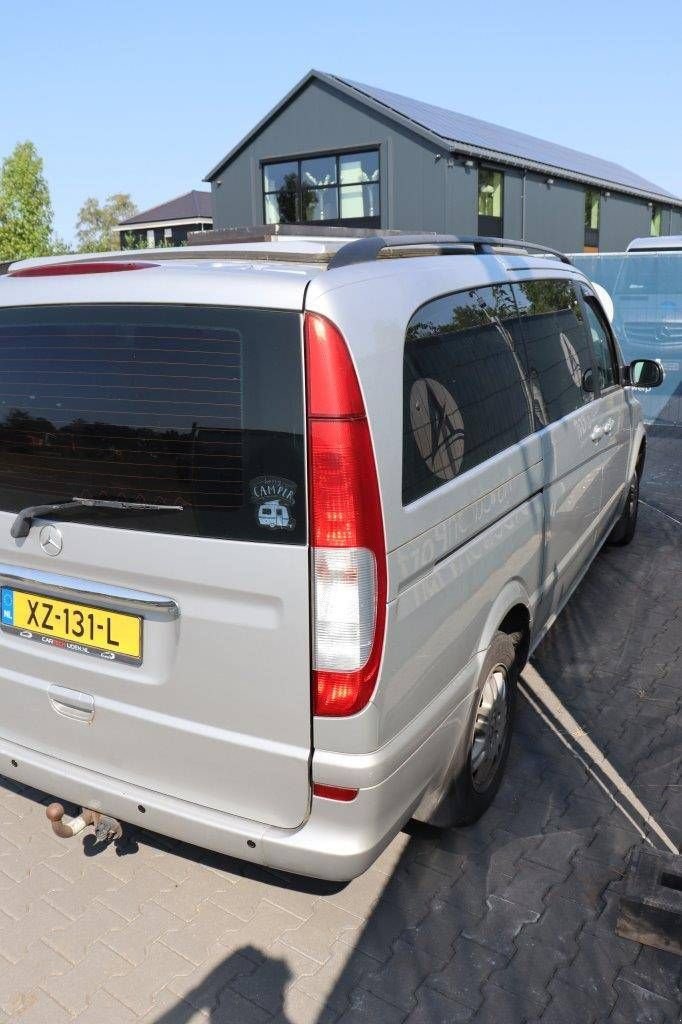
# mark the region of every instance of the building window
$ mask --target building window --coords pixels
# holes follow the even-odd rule
[[[380,227],[380,178],[378,149],[352,153],[332,154],[263,164],[264,219],[266,224],[281,223],[299,224],[304,223],[349,224],[353,226]]]
[[[651,210],[650,235],[658,238],[661,234],[661,226],[662,212],[661,207],[654,205]]]
[[[599,192],[592,190],[587,190],[585,194],[585,219],[584,246],[586,251],[598,251],[599,241],[600,199]]]
[[[479,169],[478,220],[478,231],[480,235],[499,237],[503,237],[503,173],[498,171],[482,167]]]

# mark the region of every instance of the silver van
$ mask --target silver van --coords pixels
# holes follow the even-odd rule
[[[273,228],[218,246],[20,262],[0,278],[0,773],[85,808],[74,822],[55,804],[48,809],[56,832],[66,836],[91,823],[111,836],[118,819],[264,865],[329,879],[346,880],[365,870],[410,817],[448,827],[476,820],[495,797],[508,753],[518,673],[607,538],[623,545],[633,538],[645,445],[639,405],[627,385],[661,383],[661,367],[644,359],[625,367],[597,292],[564,256],[520,243],[439,236],[291,234]]]

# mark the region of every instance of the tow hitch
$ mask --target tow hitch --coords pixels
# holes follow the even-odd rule
[[[56,802],[49,805],[46,810],[46,815],[52,826],[54,833],[61,838],[70,838],[89,827],[94,825],[94,835],[97,843],[105,843],[117,840],[122,837],[122,826],[120,822],[95,810],[84,808],[80,815],[67,821],[63,821],[65,812],[64,807]]]

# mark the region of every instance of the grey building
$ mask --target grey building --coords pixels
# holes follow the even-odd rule
[[[210,171],[205,180],[211,184],[215,229],[270,223],[308,223],[424,230],[464,234],[493,234],[539,242],[567,251],[622,251],[635,235],[682,233],[682,200],[620,165],[461,114],[317,71],[311,71]]]
[[[166,202],[141,212],[119,223],[115,229],[119,234],[121,249],[184,244],[189,233],[206,231],[213,227],[212,204],[211,192],[193,190]]]

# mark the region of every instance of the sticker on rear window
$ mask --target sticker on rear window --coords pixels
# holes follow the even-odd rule
[[[256,506],[256,518],[259,525],[264,528],[274,530],[293,530],[296,524],[293,514],[297,485],[289,479],[276,476],[266,475],[252,479],[249,485],[251,502]]]

